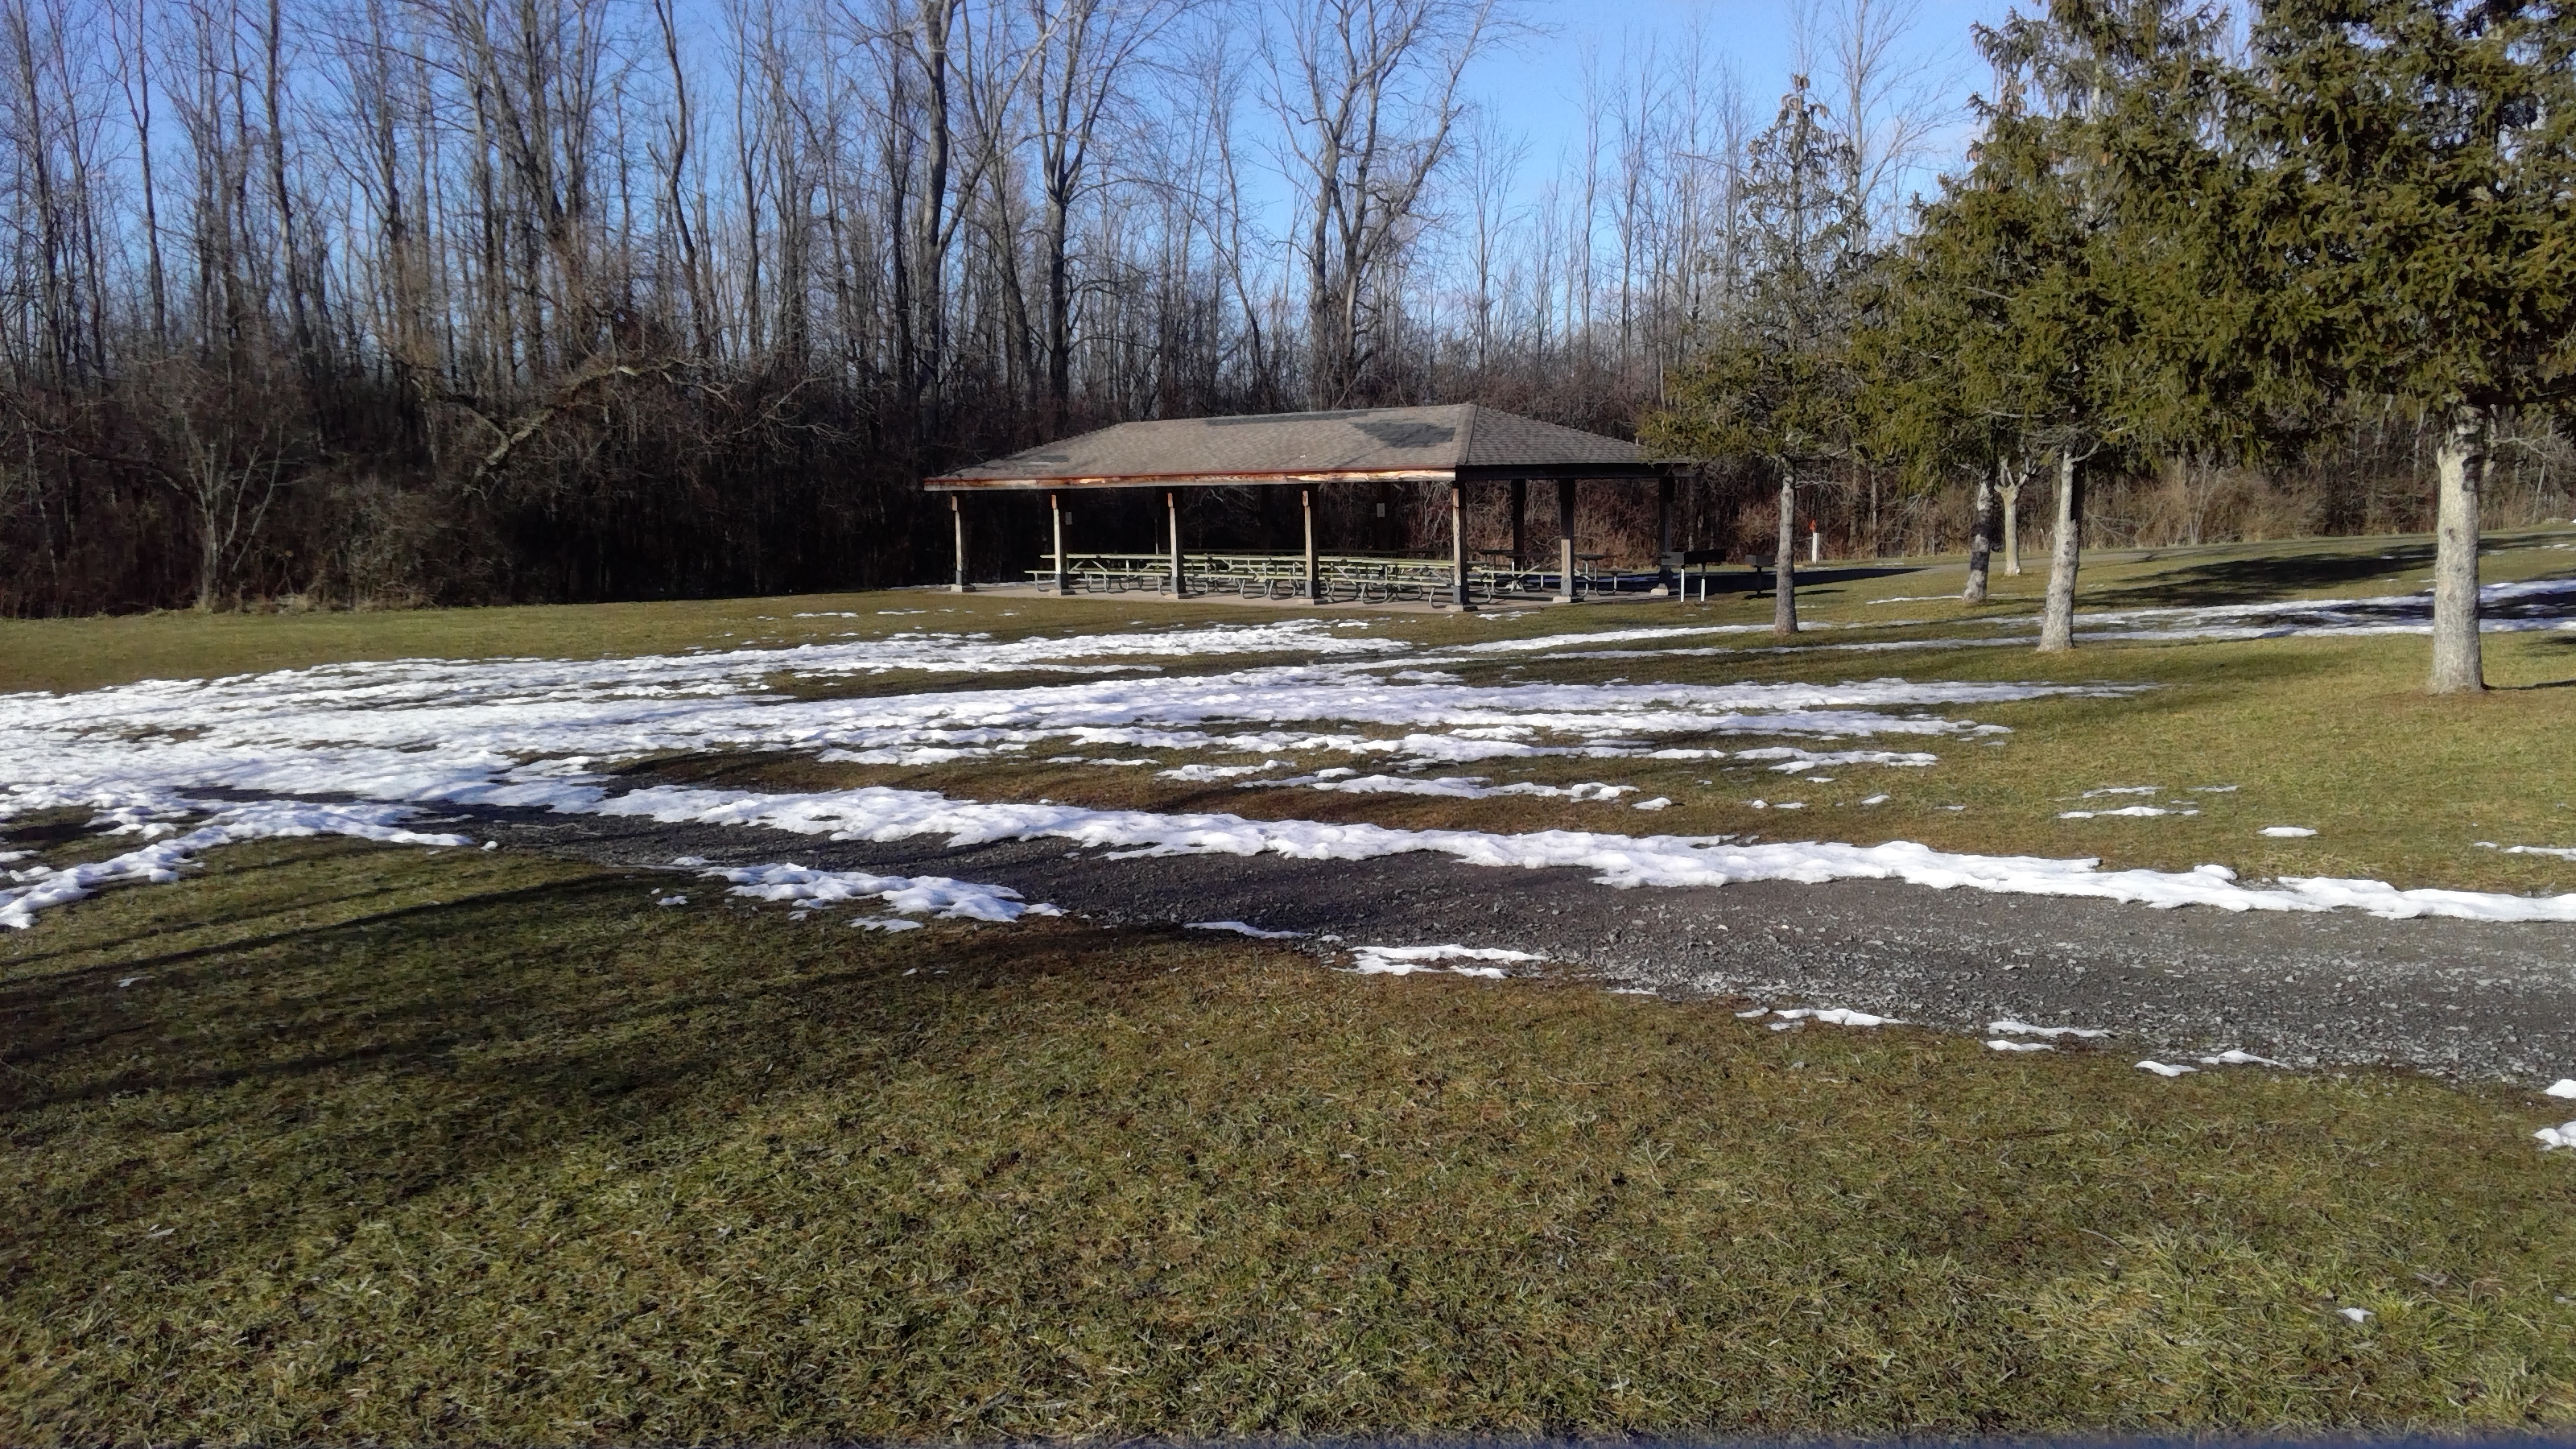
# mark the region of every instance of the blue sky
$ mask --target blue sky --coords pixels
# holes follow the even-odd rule
[[[1581,57],[1589,47],[1612,65],[1625,47],[1649,41],[1677,41],[1695,25],[1703,27],[1709,44],[1732,61],[1758,122],[1767,119],[1793,73],[1797,6],[1747,0],[1531,0],[1525,14],[1547,33],[1487,56],[1470,77],[1476,96],[1531,139],[1530,164],[1533,172],[1546,172],[1560,151],[1579,148],[1582,132],[1579,106]],[[1954,81],[1946,90],[1956,105],[1986,79],[1970,39],[1971,24],[2001,19],[2007,0],[1917,0],[1908,51]],[[1970,129],[1963,115],[1954,125],[1940,161],[1945,164],[1964,144]]]

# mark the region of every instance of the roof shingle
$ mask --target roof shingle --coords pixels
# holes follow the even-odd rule
[[[1627,476],[1655,471],[1636,444],[1472,404],[1134,422],[1095,431],[926,480],[926,486],[939,491],[982,488],[1164,486],[1329,480],[1338,477],[1441,481],[1463,477]]]

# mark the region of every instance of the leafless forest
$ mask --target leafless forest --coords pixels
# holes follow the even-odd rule
[[[1500,47],[1549,45],[1538,14],[1483,0],[8,0],[4,0],[0,8],[0,610],[29,615],[268,602],[393,605],[752,593],[920,581],[945,566],[945,527],[913,486],[923,472],[1126,418],[1470,399],[1621,435],[1732,297],[1741,163],[1780,86],[1747,81],[1711,37],[1683,35],[1564,61],[1584,134],[1549,155],[1471,97],[1474,71]],[[2104,488],[2087,527],[2108,543],[2421,526],[2429,440],[2411,412],[2358,411],[2335,447],[2270,475],[2176,465]],[[1909,14],[1874,0],[1819,9],[1810,56],[1882,238],[1898,237],[1955,118],[1937,81],[1893,59]],[[1852,464],[1801,498],[1838,550],[1897,552],[1960,546],[1965,484],[1929,489]],[[2491,521],[2566,514],[2569,457],[2545,431],[2499,453]],[[1687,489],[1684,527],[1701,546],[1768,532],[1767,491],[1720,465]],[[1254,495],[1193,498],[1186,528],[1213,543],[1289,537]],[[976,530],[978,570],[994,575],[1035,562],[1036,518],[996,501]],[[1340,543],[1400,547],[1431,531],[1430,509],[1376,523],[1355,498],[1327,500]],[[1151,513],[1090,503],[1075,527],[1093,545],[1151,545]],[[1605,490],[1586,528],[1642,546],[1642,522]]]

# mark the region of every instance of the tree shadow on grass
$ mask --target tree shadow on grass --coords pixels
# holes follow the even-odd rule
[[[2400,575],[2429,566],[2434,552],[2430,543],[2406,543],[2368,554],[2268,555],[2214,561],[2103,590],[2086,590],[2084,603],[2089,607],[2186,607],[2269,602],[2329,588]]]

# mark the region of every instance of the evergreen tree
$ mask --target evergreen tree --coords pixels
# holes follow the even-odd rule
[[[2283,385],[2411,400],[2440,418],[2431,690],[2440,694],[2484,689],[2478,622],[2478,514],[2491,437],[2504,411],[2559,403],[2576,384],[2576,213],[2569,200],[2575,182],[2576,6],[2524,0],[2269,0],[2252,32],[2256,60],[2241,121],[2261,170],[2245,232],[2257,351]]]
[[[2014,451],[2053,453],[2057,467],[2057,504],[2038,647],[2046,652],[2074,648],[2076,574],[2082,562],[2085,462],[2107,451],[2139,456],[2212,432],[2221,408],[2210,359],[2226,356],[2222,319],[2199,300],[2211,286],[2227,191],[2218,139],[2221,17],[2211,7],[2172,0],[2052,0],[2044,16],[2011,15],[2001,26],[1978,29],[1977,42],[2004,81],[1966,186],[1951,189],[1925,233],[1926,249],[1953,298],[1948,305],[1976,317],[1959,339],[1962,403],[2019,435]]]
[[[1750,456],[1764,460],[1778,477],[1779,503],[1775,550],[1775,634],[1795,634],[1794,566],[1797,487],[1805,470],[1852,453],[1857,382],[1850,353],[1859,276],[1868,262],[1865,201],[1851,187],[1850,143],[1799,75],[1771,125],[1750,145],[1743,206],[1745,287],[1705,349],[1670,379],[1668,407],[1647,419],[1640,433],[1649,446],[1684,457]]]

